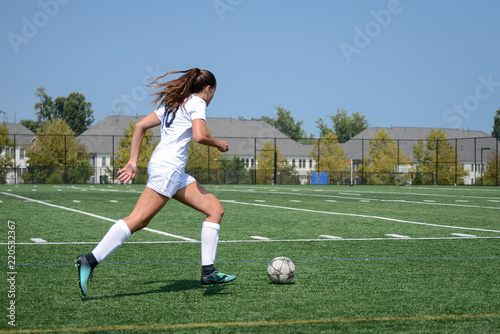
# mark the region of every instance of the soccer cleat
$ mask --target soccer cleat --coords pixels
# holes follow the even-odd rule
[[[88,283],[91,279],[92,277],[93,269],[90,265],[86,255],[82,255],[78,256],[75,262],[76,262],[76,266],[78,267],[79,277],[79,286],[82,294],[85,298],[87,295],[87,291]]]
[[[202,274],[201,279],[201,284],[205,286],[213,285],[218,284],[224,284],[232,281],[236,279],[236,276],[222,273],[216,270],[212,273],[208,275],[203,276]]]

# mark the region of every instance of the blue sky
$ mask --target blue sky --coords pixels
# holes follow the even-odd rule
[[[6,112],[8,122],[34,118],[35,90],[42,85],[53,98],[75,92],[82,93],[92,104],[96,123],[109,115],[145,115],[152,111],[150,92],[145,85],[151,77],[170,71],[198,67],[211,70],[218,79],[217,93],[208,110],[208,117],[276,117],[275,107],[280,106],[289,110],[296,121],[302,121],[307,134],[319,135],[315,121],[321,118],[331,126],[330,116],[341,108],[349,113],[358,112],[366,116],[370,126],[436,127],[491,131],[496,110],[500,108],[500,20],[500,1],[492,0],[473,1],[455,0],[428,1],[420,0],[345,1],[323,0],[306,1],[226,0],[133,0],[84,1],[76,0],[1,0],[0,5],[0,29],[1,71],[0,110]]]

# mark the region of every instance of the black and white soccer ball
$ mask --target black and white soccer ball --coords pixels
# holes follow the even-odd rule
[[[270,279],[273,283],[280,284],[290,284],[295,275],[295,266],[293,262],[289,258],[281,256],[282,257],[276,257],[270,261],[267,268],[267,272]]]

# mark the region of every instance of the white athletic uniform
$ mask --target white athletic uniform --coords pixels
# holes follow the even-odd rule
[[[163,107],[159,108],[155,112],[161,122],[161,135],[160,142],[153,153],[148,165],[148,180],[147,187],[161,194],[170,198],[180,189],[190,184],[196,180],[193,177],[185,173],[185,167],[188,155],[188,146],[193,137],[192,132],[192,121],[195,119],[201,119],[206,120],[206,102],[201,98],[195,95],[191,95],[181,107],[177,111],[174,117],[174,112]]]

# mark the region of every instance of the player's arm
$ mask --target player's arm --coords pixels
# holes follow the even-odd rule
[[[194,119],[192,122],[193,138],[197,143],[209,146],[215,147],[221,152],[225,152],[229,150],[228,145],[226,141],[216,139],[209,134],[206,125],[206,121],[203,119]]]
[[[139,156],[140,147],[145,134],[147,130],[153,127],[157,126],[161,124],[161,122],[155,112],[153,112],[148,115],[142,119],[135,125],[134,132],[132,137],[131,144],[130,157],[128,162],[122,169],[118,171],[119,176],[118,177],[119,180],[125,183],[134,178],[137,172],[137,164]]]

